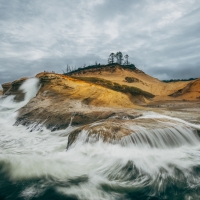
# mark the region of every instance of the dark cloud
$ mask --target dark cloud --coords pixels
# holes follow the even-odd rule
[[[200,71],[199,62],[197,63],[189,63],[191,64],[186,63],[181,66],[181,70],[177,71],[177,65],[172,66],[174,67],[169,66],[163,67],[153,67],[149,69],[146,69],[146,72],[151,75],[154,76],[159,76],[162,80],[167,79],[183,79],[194,78],[198,78],[200,73]]]
[[[6,1],[0,0],[0,83],[11,81],[24,76],[32,76],[44,70],[62,72],[68,64],[75,66],[81,66],[84,64],[91,64],[97,61],[103,63],[107,63],[107,58],[110,52],[114,52],[121,51],[129,54],[131,62],[135,64],[138,68],[160,79],[200,77],[200,39],[199,35],[200,29],[200,4],[198,0],[185,1],[179,0],[175,1],[171,0],[162,1],[156,0],[143,0],[139,1],[133,0],[72,0],[36,0],[32,1],[20,0]]]

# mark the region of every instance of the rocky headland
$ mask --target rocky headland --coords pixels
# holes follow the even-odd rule
[[[30,131],[42,129],[44,126],[52,131],[65,129],[70,126],[74,127],[73,131],[70,133],[67,148],[69,148],[77,139],[80,135],[87,132],[86,141],[91,139],[95,140],[100,138],[104,141],[111,142],[122,141],[124,137],[134,133],[134,129],[130,128],[130,124],[134,124],[137,126],[143,126],[147,130],[164,128],[162,121],[146,119],[141,119],[142,114],[150,110],[162,114],[166,114],[169,116],[178,117],[191,122],[200,123],[200,115],[198,111],[200,104],[199,98],[200,94],[200,79],[187,82],[164,83],[152,77],[137,69],[125,68],[118,66],[110,66],[98,69],[83,70],[65,75],[45,72],[35,75],[39,80],[39,89],[36,96],[30,100],[27,104],[18,110],[18,115],[14,125],[23,125],[29,127]],[[9,83],[2,84],[3,92],[3,97],[10,95],[15,95],[14,100],[18,102],[24,100],[24,94],[20,87],[28,78],[22,78],[22,79]],[[163,119],[163,122],[167,120]]]

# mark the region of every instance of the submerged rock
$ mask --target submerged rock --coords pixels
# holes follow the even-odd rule
[[[73,131],[69,134],[68,140],[67,149],[74,143],[75,143],[79,136],[80,138],[81,136],[81,135],[85,134],[83,139],[84,141],[82,142],[86,142],[91,141],[95,142],[101,139],[103,142],[107,142],[112,143],[118,141],[123,137],[131,134],[133,132],[124,124],[123,124],[123,120],[111,119],[110,120],[103,122],[96,123],[87,125],[79,128]]]
[[[158,148],[177,147],[186,144],[195,144],[196,142],[200,142],[200,138],[199,131],[181,122],[175,120],[163,118],[146,118],[124,119],[110,119],[80,127],[69,134],[67,148],[68,149],[72,146],[79,141],[79,142],[84,143],[92,143],[101,140],[101,141],[115,144],[117,143],[126,146],[132,144],[135,146],[146,146]]]

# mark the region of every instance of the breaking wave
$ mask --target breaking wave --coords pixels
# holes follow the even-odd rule
[[[12,109],[12,112],[15,111],[21,107],[27,104],[31,98],[35,97],[39,89],[39,79],[37,78],[29,78],[21,85],[19,89],[23,91],[25,93],[25,97],[23,101],[19,102],[15,102],[14,99],[15,96],[14,95],[10,95],[6,97],[2,96],[0,96],[0,110],[1,112],[5,111],[9,109]]]
[[[109,199],[113,200],[130,199],[144,200],[169,199],[186,200],[199,199],[200,193],[200,141],[197,129],[200,129],[200,125],[194,125],[179,119],[169,117],[153,113],[147,113],[139,119],[152,119],[158,123],[163,124],[158,128],[154,128],[148,129],[144,126],[131,124],[129,128],[134,131],[131,135],[124,138],[117,144],[104,143],[100,140],[93,142],[83,142],[87,136],[87,132],[77,140],[76,144],[66,151],[69,133],[75,128],[70,126],[65,130],[52,132],[44,128],[43,131],[36,131],[30,132],[26,127],[20,126],[12,126],[15,119],[17,109],[26,104],[30,99],[36,95],[38,88],[38,79],[33,79],[24,83],[21,88],[25,90],[26,94],[24,102],[18,103],[14,102],[12,97],[2,98],[0,104],[0,199],[88,199],[92,200]]]

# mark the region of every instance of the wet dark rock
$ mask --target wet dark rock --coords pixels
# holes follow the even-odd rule
[[[2,84],[3,92],[4,95],[12,86],[12,83],[10,82]]]
[[[87,142],[92,139],[93,142],[95,142],[99,140],[100,138],[104,142],[114,143],[119,141],[122,137],[129,135],[132,133],[132,129],[131,131],[126,124],[124,124],[122,119],[109,119],[102,122],[91,124],[86,125],[78,128],[70,133],[68,139],[67,149],[78,139],[79,135],[83,134],[83,132],[87,133],[87,135],[85,139],[85,142]]]
[[[85,112],[76,112],[78,113],[70,112],[63,113],[57,112],[49,112],[49,111],[45,109],[41,109],[37,108],[18,117],[14,125],[16,125],[16,126],[20,124],[22,125],[29,126],[34,123],[38,124],[39,127],[43,124],[44,124],[46,128],[52,130],[50,131],[62,130],[60,129],[65,129],[69,126],[70,122],[72,126],[76,126],[85,125],[97,121],[111,117],[113,114],[113,112],[103,112],[99,111]]]
[[[200,138],[200,130],[197,130],[197,133]]]

